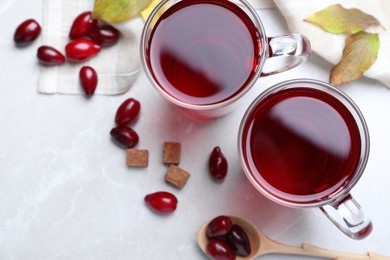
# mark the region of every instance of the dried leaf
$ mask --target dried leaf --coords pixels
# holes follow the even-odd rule
[[[352,35],[348,36],[345,41],[345,46],[343,52],[343,56],[341,60],[338,64],[334,66],[331,72],[330,79],[330,83],[337,86],[355,80],[359,79],[368,68],[376,61],[380,45],[379,35],[365,32],[362,31]]]
[[[344,33],[345,34],[351,34],[356,33],[365,29],[371,26],[379,26],[380,24],[378,20],[374,17],[361,11],[361,10],[354,8],[346,9],[339,4],[335,4],[328,7],[312,15],[304,20],[318,26],[331,33],[338,34]]]
[[[106,22],[112,23],[116,23],[125,21],[132,18],[137,15],[143,10],[148,7],[152,0],[114,0],[116,1],[110,0],[96,0],[92,14],[93,18],[102,20]]]

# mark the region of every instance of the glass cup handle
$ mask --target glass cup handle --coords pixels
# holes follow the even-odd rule
[[[353,199],[351,195],[348,195],[346,198],[339,202],[329,205],[322,206],[321,209],[326,216],[344,233],[348,236],[352,238],[357,240],[362,239],[368,236],[371,232],[373,227],[371,221],[365,214],[358,203]]]
[[[266,76],[271,75],[285,71],[295,67],[302,63],[306,61],[310,55],[311,49],[310,41],[305,36],[297,34],[292,34],[276,37],[269,37],[268,40],[269,56],[265,63],[261,76]],[[272,67],[268,66],[270,62],[273,63]],[[275,67],[274,63],[278,63]],[[282,60],[278,58],[284,58]]]

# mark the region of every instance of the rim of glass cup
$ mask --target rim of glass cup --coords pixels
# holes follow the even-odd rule
[[[247,93],[259,78],[266,59],[269,55],[269,50],[265,30],[260,18],[254,8],[245,0],[229,1],[234,3],[240,7],[240,2],[244,7],[243,11],[251,14],[249,16],[259,32],[258,40],[261,42],[261,49],[257,59],[259,59],[257,68],[250,81],[246,84],[245,88],[235,93],[230,97],[220,102],[216,103],[199,105],[187,103],[175,98],[164,90],[155,79],[150,71],[146,56],[146,48],[148,45],[148,40],[150,33],[149,27],[150,27],[155,17],[163,6],[169,2],[173,4],[187,0],[162,0],[153,10],[146,21],[141,35],[140,54],[143,68],[146,75],[153,86],[161,95],[174,104],[184,108],[201,111],[204,110],[213,110],[228,106],[238,100]]]
[[[238,149],[240,161],[245,174],[253,186],[267,198],[282,205],[298,208],[315,207],[325,206],[324,205],[337,203],[341,201],[349,195],[351,190],[359,180],[365,169],[368,160],[370,148],[369,131],[365,120],[360,110],[353,100],[346,94],[342,91],[331,85],[325,82],[312,79],[300,78],[282,82],[275,85],[262,92],[250,105],[244,114],[239,127],[238,140]],[[249,116],[258,103],[271,94],[284,89],[294,88],[296,87],[313,88],[325,91],[335,97],[346,106],[353,116],[358,126],[361,139],[361,150],[359,163],[352,180],[344,187],[337,191],[329,197],[325,197],[318,201],[301,202],[287,201],[275,196],[256,181],[254,176],[252,175],[244,157],[243,142],[244,127],[246,124]]]

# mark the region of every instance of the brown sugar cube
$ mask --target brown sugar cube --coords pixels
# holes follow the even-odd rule
[[[148,154],[149,156],[148,150],[134,149],[128,149],[127,151],[126,158],[126,162],[127,166],[136,167],[147,167],[148,165]]]
[[[190,174],[184,170],[177,166],[172,164],[168,169],[165,176],[165,180],[169,183],[175,186],[180,189],[182,189],[190,176]]]
[[[181,150],[181,144],[176,142],[164,142],[163,157],[163,163],[166,164],[175,164],[175,165],[179,164],[180,160]]]

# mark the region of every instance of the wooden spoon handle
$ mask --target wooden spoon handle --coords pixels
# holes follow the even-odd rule
[[[312,245],[304,243],[300,247],[296,247],[287,245],[271,240],[267,242],[265,246],[263,243],[262,254],[274,253],[287,254],[298,255],[313,256],[331,259],[345,260],[349,259],[360,260],[390,260],[390,257],[383,256],[370,252],[366,254],[360,254],[331,250],[322,248]]]
[[[390,260],[390,257],[386,256],[384,256],[371,252],[368,253],[369,258],[367,259],[374,260]],[[336,258],[336,260],[348,260],[351,258],[345,257],[338,257],[340,258]]]
[[[347,259],[356,259],[356,260],[360,259],[365,260],[363,259],[372,260],[386,260],[386,259],[390,260],[390,257],[383,256],[370,252],[366,254],[360,254],[344,252],[340,251],[336,251],[322,248],[308,244],[302,244],[302,247],[305,253],[307,253],[310,255],[329,258],[334,259],[342,260],[342,259],[346,260]]]

